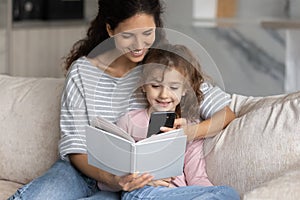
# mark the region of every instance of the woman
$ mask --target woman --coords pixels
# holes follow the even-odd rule
[[[145,186],[153,179],[149,173],[138,176],[134,174],[122,177],[115,176],[104,171],[88,165],[86,150],[84,126],[90,123],[94,116],[100,115],[113,122],[125,111],[146,106],[140,93],[133,93],[141,70],[137,64],[143,60],[148,48],[160,41],[163,35],[156,31],[157,27],[162,27],[161,13],[162,7],[159,0],[98,0],[99,8],[97,16],[92,22],[85,39],[78,41],[74,46],[66,60],[67,77],[61,105],[61,137],[59,148],[61,159],[54,164],[44,175],[34,180],[17,191],[10,199],[56,199],[120,199],[120,193],[114,191],[131,191]],[[104,42],[106,46],[97,51],[97,45]],[[103,183],[103,188],[97,188],[97,181]],[[106,189],[111,187],[113,192]],[[112,40],[106,40],[113,36]]]

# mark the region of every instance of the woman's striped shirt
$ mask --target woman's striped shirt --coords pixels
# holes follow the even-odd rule
[[[65,86],[61,101],[61,114],[60,118],[61,138],[59,144],[59,151],[62,159],[67,159],[67,155],[73,153],[86,153],[86,149],[85,126],[90,124],[94,117],[101,116],[114,123],[115,123],[120,116],[131,110],[136,109],[144,108],[148,105],[146,99],[139,87],[142,70],[142,66],[138,66],[134,68],[124,76],[119,78],[110,76],[103,71],[91,64],[86,57],[82,57],[73,63],[66,79]],[[222,91],[219,87],[205,83],[201,85],[201,90],[205,96],[200,108],[200,114],[201,118],[206,119],[210,117],[216,112],[223,108],[230,103],[231,99],[230,95]]]

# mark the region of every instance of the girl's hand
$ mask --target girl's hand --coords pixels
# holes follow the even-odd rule
[[[148,184],[152,181],[153,178],[154,177],[149,174],[146,173],[141,175],[138,175],[138,173],[135,173],[128,175],[120,177],[121,176],[116,176],[117,181],[121,190],[126,191],[130,191],[141,188]]]
[[[193,141],[196,137],[196,133],[197,133],[199,127],[198,124],[193,124],[187,125],[187,120],[184,118],[177,118],[179,119],[175,119],[173,128],[165,127],[161,127],[160,131],[167,132],[175,129],[182,128],[183,128],[184,132],[187,136],[187,140],[189,141]]]
[[[174,123],[173,128],[165,127],[161,127],[160,130],[164,132],[167,132],[175,129],[182,128],[187,125],[187,120],[184,118],[179,118],[175,119]]]
[[[156,187],[159,186],[169,187],[173,186],[171,185],[171,181],[175,178],[172,177],[170,178],[168,178],[157,180],[152,181],[148,183],[148,185]]]

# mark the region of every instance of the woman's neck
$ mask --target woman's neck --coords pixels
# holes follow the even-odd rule
[[[118,52],[112,50],[98,56],[98,57],[91,59],[91,61],[95,66],[104,71],[111,76],[116,77],[122,77],[132,69],[137,66],[137,63],[132,62],[124,55],[118,55]]]
[[[106,73],[110,74],[112,76],[117,77],[121,77],[125,75],[127,73],[132,69],[137,66],[137,63],[134,63],[130,61],[123,55],[115,60],[110,64],[106,70]]]

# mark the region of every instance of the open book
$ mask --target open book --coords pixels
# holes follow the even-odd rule
[[[152,136],[137,142],[126,132],[114,124],[98,116],[93,122],[93,126],[86,126],[86,136],[88,156],[88,160],[89,164],[113,174],[120,176],[127,175],[127,174],[137,172],[141,174],[147,172],[154,176],[154,179],[158,179],[181,175],[183,171],[184,158],[187,138],[182,129],[178,129],[164,133]]]

